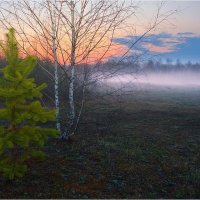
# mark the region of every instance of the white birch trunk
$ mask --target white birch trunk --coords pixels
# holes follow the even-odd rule
[[[59,132],[61,132],[60,119],[60,109],[59,94],[58,90],[59,86],[58,67],[57,53],[56,38],[56,31],[55,14],[55,9],[54,7],[56,2],[53,0],[52,1],[52,5],[53,3],[52,10],[51,8],[50,12],[52,11],[51,15],[52,27],[52,44],[53,48],[54,64],[54,88],[55,98],[56,116],[56,127]]]
[[[71,2],[71,24],[72,38],[71,55],[71,74],[69,88],[69,97],[70,119],[72,125],[73,125],[75,116],[75,112],[74,97],[74,89],[75,73],[75,56],[76,40],[75,24],[74,13],[74,7],[75,5],[73,0]]]
[[[54,85],[55,99],[56,115],[56,127],[59,132],[61,132],[60,119],[60,106],[59,97],[58,86],[59,88],[58,83],[59,85],[58,76],[58,68],[57,55],[56,48],[55,37],[53,40],[53,45],[54,59],[55,75],[54,73],[55,79]]]

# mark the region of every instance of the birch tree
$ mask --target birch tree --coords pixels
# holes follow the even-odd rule
[[[38,9],[38,5],[34,3],[30,3],[27,1],[5,2],[5,6],[1,6],[1,21],[4,28],[14,27],[18,34],[20,40],[20,44],[23,50],[24,50],[23,54],[34,54],[41,59],[49,58],[53,61],[54,65],[54,75],[50,73],[47,69],[40,65],[41,68],[47,72],[54,83],[54,98],[56,110],[56,127],[59,132],[61,132],[61,128],[59,116],[60,112],[60,106],[58,90],[58,83],[59,79],[58,74],[58,69],[59,65],[57,55],[57,33],[59,25],[59,19],[56,15],[55,9],[56,1],[54,0],[46,0],[46,7],[49,9],[44,9],[44,7]],[[45,22],[43,17],[44,17],[43,13],[47,13],[47,18],[49,18],[50,24]],[[14,25],[11,21],[12,18],[15,19]],[[28,47],[32,49],[33,53],[28,50]],[[43,48],[40,51],[37,47]],[[50,25],[50,29],[49,30],[48,25]],[[40,11],[43,14],[39,14]]]
[[[67,112],[69,117],[66,118],[64,136],[68,137],[75,133],[82,114],[82,110],[84,106],[85,98],[85,91],[88,86],[99,80],[116,74],[120,69],[112,65],[112,71],[104,75],[98,75],[90,79],[89,77],[98,71],[100,63],[105,61],[116,54],[123,60],[137,43],[147,34],[152,31],[174,13],[173,11],[163,15],[159,7],[154,21],[137,40],[132,43],[129,48],[124,49],[113,41],[113,38],[119,37],[119,31],[123,32],[130,33],[130,24],[127,24],[127,19],[136,14],[137,6],[134,2],[117,0],[100,0],[96,1],[92,0],[40,0],[36,2],[31,2],[27,0],[19,0],[15,1],[7,2],[7,6],[1,6],[0,12],[2,25],[7,26],[14,26],[18,34],[22,41],[22,48],[26,49],[27,43],[35,50],[40,58],[46,54],[54,63],[55,69],[54,79],[55,85],[55,103],[57,110],[57,118],[59,115],[58,82],[59,78],[57,73],[58,67],[62,65],[63,73],[68,84],[66,89],[68,102]],[[80,65],[84,65],[84,69],[81,75],[82,79],[77,78],[81,76],[77,72]],[[81,88],[81,98],[78,103],[75,95],[79,92],[78,88]],[[39,42],[40,49],[35,48],[32,44],[32,40]],[[57,128],[60,129],[59,121],[57,121]],[[13,25],[12,19],[15,20]],[[77,85],[77,80],[80,83]]]
[[[112,0],[108,1],[104,0],[95,1],[87,0],[65,0],[61,1],[62,9],[56,9],[61,16],[63,30],[63,34],[66,39],[66,43],[69,44],[70,48],[65,50],[69,56],[67,63],[69,63],[70,74],[69,83],[69,101],[70,123],[68,127],[68,135],[73,134],[76,129],[78,122],[80,118],[84,101],[84,96],[81,101],[79,111],[77,109],[75,96],[76,90],[75,80],[77,77],[76,70],[81,63],[88,67],[91,70],[85,70],[83,74],[84,80],[82,89],[84,94],[85,88],[99,79],[104,79],[108,76],[112,76],[117,74],[116,66],[113,66],[111,71],[102,76],[93,77],[91,82],[89,82],[88,77],[98,71],[100,62],[104,62],[105,61],[114,55],[118,54],[121,58],[118,63],[119,64],[130,52],[137,43],[149,33],[155,29],[158,26],[167,20],[170,16],[174,14],[174,11],[170,11],[165,14],[162,13],[162,4],[158,7],[154,18],[141,36],[137,40],[130,44],[130,48],[124,49],[120,49],[121,47],[112,40],[118,36],[119,30],[123,32],[130,33],[130,28],[127,19],[135,15],[138,7],[136,3],[129,1]],[[113,50],[115,54],[111,54]]]
[[[71,41],[72,39],[71,44],[72,44],[71,47],[71,67],[70,65],[71,69],[70,83],[69,88],[69,95],[70,113],[70,119],[72,124],[73,122],[75,117],[75,113],[74,96],[74,90],[75,72],[75,58],[76,42],[76,38],[75,21],[75,4],[73,0],[71,0],[70,4],[71,16],[71,36],[72,34]]]
[[[84,102],[85,87],[88,83],[86,82],[86,78],[89,75],[83,74],[82,97],[79,110],[77,110],[77,106],[74,104],[78,102],[75,98],[76,90],[75,80],[77,76],[76,71],[77,67],[82,64],[88,67],[90,63],[97,63],[104,60],[108,55],[110,50],[114,47],[114,43],[112,41],[116,31],[125,20],[129,17],[134,14],[136,7],[132,3],[128,5],[123,1],[109,1],[102,0],[98,1],[82,0],[74,0],[68,1],[64,0],[60,2],[63,6],[62,10],[56,10],[62,15],[61,19],[63,27],[63,32],[65,36],[65,40],[67,44],[70,44],[70,49],[66,48],[65,50],[69,56],[68,58],[69,60],[65,62],[70,64],[67,70],[69,70],[69,86],[68,90],[69,100],[69,122],[65,132],[67,136],[74,134],[81,115]],[[84,73],[88,73],[88,70],[84,70]]]
[[[55,98],[56,116],[56,127],[59,132],[61,132],[61,129],[59,116],[60,112],[59,91],[58,92],[59,86],[58,68],[57,50],[56,37],[57,28],[59,27],[56,27],[56,15],[54,6],[56,6],[56,2],[57,1],[53,0],[52,1],[53,6],[51,6],[51,2],[48,2],[51,0],[47,1],[48,5],[48,8],[51,19],[52,35],[52,40],[53,54],[54,66],[55,70],[54,79],[54,85],[55,91],[54,89],[55,94]]]

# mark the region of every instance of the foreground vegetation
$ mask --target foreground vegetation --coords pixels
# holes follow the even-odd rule
[[[45,161],[34,160],[28,161],[29,170],[24,178],[12,181],[8,181],[2,178],[0,180],[0,198],[200,198],[200,153],[199,149],[200,139],[199,134],[200,126],[199,105],[200,95],[199,91],[174,91],[169,89],[164,91],[159,90],[139,91],[135,91],[132,95],[119,97],[110,97],[103,100],[88,102],[87,116],[80,126],[79,132],[70,141],[64,141],[53,139],[49,140],[48,144],[45,148],[47,155]]]
[[[26,161],[33,157],[43,157],[43,153],[37,147],[43,147],[45,142],[49,136],[56,135],[57,131],[54,129],[46,128],[39,126],[41,123],[45,123],[48,121],[55,122],[55,114],[54,110],[49,111],[47,108],[43,107],[39,100],[42,96],[41,90],[45,88],[47,84],[44,84],[37,86],[34,79],[28,77],[36,64],[36,58],[32,57],[28,57],[24,59],[19,59],[19,54],[18,43],[15,37],[15,30],[11,28],[6,36],[6,43],[4,44],[0,43],[0,46],[3,50],[7,63],[5,67],[1,69],[0,73],[4,75],[0,79],[0,98],[1,102],[0,113],[0,173],[9,179],[13,179],[16,177],[22,177],[27,169]]]

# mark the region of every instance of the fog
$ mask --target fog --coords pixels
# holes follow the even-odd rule
[[[183,72],[169,72],[155,73],[157,72],[152,73],[152,72],[140,74],[125,74],[116,76],[109,78],[104,81],[104,84],[108,85],[112,87],[117,87],[124,86],[122,87],[129,86],[158,86],[169,87],[174,88],[172,87],[178,88],[176,87],[193,88],[200,87],[200,74],[196,72],[190,71],[185,71]]]

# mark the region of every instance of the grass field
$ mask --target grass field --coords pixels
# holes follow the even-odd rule
[[[99,100],[95,103],[88,103],[88,111],[85,118],[82,122],[79,132],[69,141],[50,140],[45,148],[47,155],[46,159],[42,161],[34,160],[29,162],[30,169],[23,179],[12,181],[7,181],[1,178],[0,181],[0,198],[200,198],[200,94],[200,90],[196,89],[187,90],[166,88],[168,89],[156,89],[132,91],[129,95],[124,95],[113,98],[109,97],[103,101]]]

